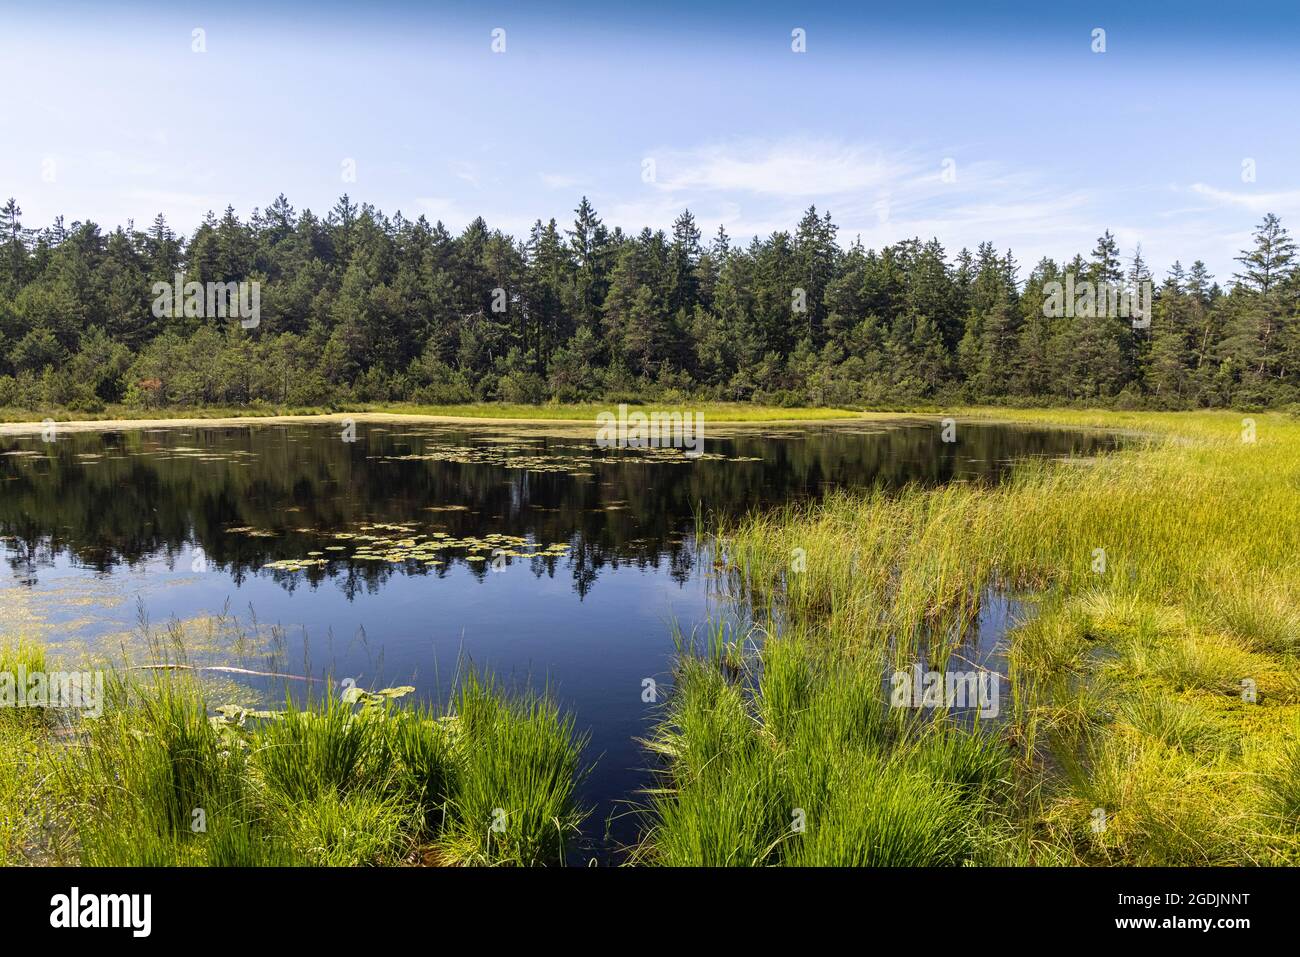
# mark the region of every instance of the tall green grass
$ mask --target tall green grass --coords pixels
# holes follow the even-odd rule
[[[53,771],[58,783],[51,793],[64,810],[81,862],[92,866],[258,865],[364,866],[423,862],[535,865],[566,862],[584,816],[577,799],[583,741],[554,703],[539,694],[509,697],[470,673],[445,711],[395,701],[396,695],[328,696],[287,704],[282,712],[250,712],[237,708],[214,710],[206,687],[185,673],[162,673],[147,681],[117,676],[111,683],[110,706],[101,720],[85,722],[78,740],[64,747]],[[505,821],[500,833],[491,829],[500,816]]]
[[[992,797],[1006,787],[1011,753],[991,736],[953,726],[940,717],[934,724],[886,706],[879,663],[833,660],[804,640],[770,637],[740,675],[730,675],[710,657],[685,654],[678,663],[676,681],[663,721],[647,745],[661,760],[658,785],[646,799],[647,835],[635,854],[638,861],[675,866],[908,866],[951,865],[981,861],[1008,838]]]
[[[1025,599],[1033,614],[1009,635],[1011,713],[996,733],[1017,749],[1015,787],[1001,791],[996,807],[1015,822],[1017,859],[1029,863],[1295,863],[1300,850],[1287,818],[1290,733],[1300,710],[1300,420],[1281,414],[1256,414],[1254,441],[1244,441],[1242,417],[1231,413],[1155,414],[999,411],[998,417],[1130,431],[1130,443],[1118,452],[1080,462],[1026,461],[1003,484],[838,493],[819,503],[749,517],[719,530],[730,594],[753,608],[774,610],[768,627],[824,658],[838,688],[852,687],[857,668],[875,676],[920,659],[941,665],[961,653],[984,602],[995,591]],[[647,853],[671,861],[774,862],[798,844],[766,821],[787,812],[762,775],[786,779],[806,760],[804,791],[851,803],[870,786],[799,740],[801,703],[816,699],[799,667],[774,659],[747,693],[688,663],[654,746],[668,763],[670,783],[655,797]],[[893,766],[895,753],[840,746],[859,768]],[[890,807],[895,793],[881,791],[860,806]],[[907,750],[931,747],[905,736]],[[839,860],[856,839],[843,837]],[[726,793],[733,807],[714,809]],[[925,840],[908,838],[921,855]],[[969,409],[966,420],[990,415]]]
[[[584,775],[580,760],[586,737],[575,734],[572,716],[563,715],[551,700],[533,695],[513,699],[500,694],[492,684],[472,674],[460,686],[454,705],[459,727],[459,759],[447,803],[452,813],[439,845],[446,858],[460,863],[532,865],[563,863],[586,813],[579,805],[577,792]]]
[[[270,790],[290,801],[310,801],[325,793],[345,795],[354,790],[384,787],[391,769],[392,751],[387,745],[385,724],[372,714],[358,713],[355,707],[334,696],[313,701],[306,709],[289,700],[279,718],[261,723],[253,736],[252,752],[262,779]]]

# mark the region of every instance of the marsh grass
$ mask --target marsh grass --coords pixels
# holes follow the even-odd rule
[[[461,418],[550,420],[555,421],[594,422],[597,415],[617,408],[618,400],[607,402],[569,403],[550,402],[536,405],[500,403],[493,402],[435,406],[401,403],[360,406],[361,411],[445,416]],[[796,421],[812,421],[861,418],[863,414],[853,410],[823,407],[799,407],[785,408],[738,402],[698,402],[685,398],[680,402],[671,404],[659,402],[631,403],[631,408],[649,415],[655,412],[680,412],[686,409],[703,414],[706,422],[720,423]]]
[[[879,663],[833,661],[805,639],[769,638],[738,676],[729,675],[713,656],[686,654],[679,656],[674,687],[662,722],[646,746],[661,759],[658,784],[646,796],[647,835],[633,857],[642,862],[680,866],[919,866],[970,863],[1008,839],[992,798],[1006,786],[1011,753],[996,740],[979,732],[924,721],[885,706]]]
[[[471,673],[461,684],[453,702],[458,724],[459,757],[454,770],[454,785],[446,799],[451,813],[437,847],[449,861],[468,864],[508,864],[529,866],[566,863],[566,855],[586,814],[578,799],[578,790],[585,775],[580,756],[587,739],[575,732],[572,717],[563,714],[547,697],[528,694],[513,699],[504,695],[490,681]]]
[[[390,746],[395,762],[394,769],[396,784],[409,800],[423,811],[425,831],[437,834],[447,827],[450,800],[455,793],[459,776],[458,748],[460,725],[455,719],[422,704],[402,712],[388,725]]]
[[[332,695],[311,701],[306,707],[300,707],[290,698],[278,719],[265,721],[256,729],[251,750],[262,779],[272,792],[291,802],[313,801],[325,793],[345,795],[354,790],[383,789],[392,770],[392,753],[386,742],[387,730],[384,723],[367,715],[359,715],[354,707]]]
[[[1300,710],[1300,494],[1300,420],[1283,414],[1257,414],[1256,442],[1243,442],[1241,417],[1232,413],[968,412],[962,416],[1127,430],[1126,447],[1088,461],[1025,461],[1002,483],[842,493],[722,526],[729,595],[756,609],[779,609],[766,630],[802,647],[762,662],[748,690],[698,663],[683,663],[675,696],[651,745],[666,763],[666,783],[652,799],[644,857],[672,862],[774,863],[793,859],[793,847],[820,848],[813,860],[864,862],[849,850],[869,840],[891,862],[890,842],[861,818],[905,802],[906,772],[881,785],[883,768],[914,768],[934,745],[885,721],[887,745],[848,746],[843,735],[858,723],[807,731],[799,717],[816,712],[820,695],[850,695],[860,668],[869,676],[916,660],[943,661],[959,654],[986,597],[993,590],[1026,597],[1037,612],[1006,637],[1012,708],[995,736],[1016,749],[1014,786],[982,792],[1011,823],[1011,836],[952,819],[966,802],[912,804],[930,823],[884,817],[889,833],[906,833],[916,861],[937,862],[926,847],[952,846],[959,858],[1044,863],[1191,864],[1296,863],[1293,736]],[[793,795],[774,790],[796,772],[801,797],[845,830],[796,843],[785,833]],[[812,680],[797,659],[805,653],[835,678]],[[806,558],[802,571],[791,561],[798,548]],[[961,740],[951,727],[937,738]],[[1094,831],[1097,810],[1108,823]]]
[[[0,751],[4,756],[4,772],[0,776],[0,866],[27,862],[44,842],[45,808],[38,800],[50,770],[42,749],[49,732],[49,716],[40,710],[5,707],[0,712]],[[17,673],[19,667],[32,671],[45,671],[45,655],[43,647],[29,642],[13,641],[0,645],[0,672]]]
[[[155,866],[205,862],[206,834],[219,835],[228,843],[236,839],[224,832],[234,827],[247,842],[253,795],[245,751],[225,744],[212,724],[199,689],[190,679],[167,676],[145,687],[117,678],[110,699],[119,703],[131,699],[131,707],[113,707],[98,720],[84,722],[82,741],[69,747],[68,760],[59,766],[63,793],[74,796],[71,812],[83,862],[92,866],[136,865]]]
[[[62,856],[93,866],[361,866],[424,862],[534,865],[564,861],[583,817],[576,798],[582,742],[573,732],[573,723],[544,695],[507,696],[471,671],[445,710],[398,700],[411,689],[289,700],[279,713],[213,706],[212,689],[189,672],[113,673],[106,689],[107,706],[102,718],[82,720],[59,740],[29,717],[0,713],[0,748],[27,761],[0,786],[0,846],[8,863],[31,859],[42,823],[31,816],[10,815],[26,801],[50,810],[70,837]],[[507,808],[505,833],[484,839],[497,807]],[[22,649],[26,661],[39,663],[38,650]],[[17,652],[6,650],[0,664],[12,662]]]
[[[1235,745],[1228,731],[1216,724],[1208,710],[1193,698],[1181,697],[1159,689],[1144,689],[1122,700],[1119,709],[1120,718],[1135,730],[1167,746],[1181,749],[1189,753],[1198,751],[1229,752]]]
[[[0,755],[3,759],[3,771],[0,775],[0,866],[29,863],[59,862],[65,857],[64,839],[58,809],[45,800],[56,767],[50,758],[49,741],[61,730],[62,716],[39,708],[0,707]],[[0,643],[0,672],[16,676],[21,668],[28,673],[47,671],[48,662],[44,648],[34,642],[15,640]]]
[[[1291,831],[1300,830],[1300,722],[1289,729],[1289,739],[1278,749],[1273,766],[1268,769],[1264,777],[1264,799],[1268,810],[1278,818],[1281,827]]]
[[[288,845],[294,849],[296,861],[314,866],[356,866],[360,864],[394,864],[402,862],[412,850],[420,819],[418,810],[401,795],[377,789],[354,789],[345,794],[335,791],[321,791],[310,799],[281,805],[276,810],[280,829],[284,834]]]
[[[47,671],[47,659],[44,647],[34,642],[22,640],[14,640],[0,643],[0,674],[10,675],[16,684],[19,673],[29,674]],[[23,726],[46,726],[54,720],[54,714],[41,708],[2,707],[0,711],[0,726],[8,727]]]
[[[1248,591],[1241,589],[1231,590],[1224,594],[1211,613],[1213,619],[1248,650],[1269,654],[1290,655],[1300,653],[1300,610],[1281,588],[1261,588]]]

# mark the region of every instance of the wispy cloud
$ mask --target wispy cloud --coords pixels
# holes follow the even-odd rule
[[[857,237],[876,246],[915,236],[937,236],[954,249],[990,238],[1005,244],[1033,238],[1033,249],[1067,232],[1091,240],[1103,229],[1086,225],[1091,199],[1085,191],[1042,181],[1039,177],[986,160],[960,160],[927,151],[894,151],[869,143],[829,139],[797,140],[787,138],[777,141],[750,140],[652,151],[656,175],[643,197],[615,202],[606,209],[611,221],[628,226],[665,228],[687,206],[701,224],[722,223],[737,239],[791,229],[810,203],[831,211],[845,242]]]
[[[143,212],[163,212],[168,218],[185,223],[199,222],[208,212],[220,214],[229,203],[229,198],[215,193],[197,193],[181,191],[153,189],[133,189],[123,191],[124,198]]]
[[[773,143],[754,141],[737,144],[714,144],[683,151],[670,149],[652,150],[646,156],[655,162],[655,187],[670,192],[743,192],[772,197],[824,197],[880,189],[919,174],[916,167],[886,157],[879,149],[830,141],[787,141]]]
[[[476,218],[481,216],[491,229],[499,229],[517,238],[527,238],[535,220],[516,214],[506,214],[470,205],[455,199],[444,197],[420,196],[414,200],[419,213],[434,221],[440,221],[450,230],[454,232],[464,228]]]
[[[1259,214],[1271,212],[1281,214],[1289,212],[1300,212],[1300,190],[1273,192],[1257,192],[1253,191],[1237,192],[1219,189],[1199,182],[1192,185],[1191,190],[1196,193],[1218,203],[1246,209]]]
[[[456,178],[468,183],[476,188],[480,187],[480,173],[478,167],[473,163],[462,160],[451,160],[447,165]]]
[[[539,177],[541,181],[548,189],[563,190],[571,190],[578,186],[581,181],[578,177],[560,174],[546,173],[540,173]]]

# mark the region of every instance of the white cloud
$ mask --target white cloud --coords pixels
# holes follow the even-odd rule
[[[955,177],[946,177],[942,151],[892,151],[867,143],[824,139],[783,141],[755,140],[651,151],[656,164],[656,182],[640,185],[641,195],[620,192],[610,204],[596,203],[609,222],[634,230],[646,225],[667,230],[683,208],[690,208],[707,237],[722,222],[737,243],[793,228],[810,202],[832,213],[843,245],[859,238],[872,249],[913,237],[939,238],[950,255],[986,240],[1014,251],[1022,266],[1022,279],[1042,255],[1065,261],[1077,253],[1088,254],[1103,231],[1113,231],[1127,259],[1140,242],[1146,262],[1160,273],[1179,257],[1185,265],[1199,257],[1223,273],[1233,251],[1241,247],[1239,208],[1253,213],[1300,211],[1300,192],[1234,193],[1205,186],[1099,190],[1089,181],[1065,181],[998,162],[969,158],[971,147],[946,151],[956,156]],[[1201,208],[1166,206],[1166,200],[1191,192],[1203,201]]]
[[[431,221],[440,221],[453,233],[464,228],[477,217],[482,216],[490,230],[498,229],[519,239],[527,238],[535,220],[523,218],[517,215],[499,214],[481,208],[468,206],[454,199],[424,196],[415,199],[417,209]]]
[[[163,212],[169,220],[175,220],[181,225],[198,224],[209,211],[220,216],[231,200],[220,195],[156,189],[127,189],[121,195],[131,204],[131,208],[146,212]]]
[[[540,173],[539,177],[544,186],[550,189],[563,189],[568,190],[577,187],[581,181],[576,177],[559,174],[544,173]]]
[[[646,154],[655,161],[656,187],[668,191],[736,191],[768,196],[801,197],[824,197],[884,188],[919,174],[914,166],[888,159],[878,149],[829,141],[786,141],[778,143],[749,142],[744,144],[710,145],[686,151],[656,150]]]
[[[480,174],[477,166],[467,161],[459,160],[449,161],[448,166],[455,177],[468,183],[476,188],[480,187]]]
[[[1271,212],[1281,214],[1289,211],[1300,212],[1300,191],[1266,192],[1234,192],[1218,189],[1199,182],[1192,185],[1191,191],[1221,204],[1243,208],[1259,214]]]

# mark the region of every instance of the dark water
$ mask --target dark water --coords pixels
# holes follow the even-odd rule
[[[594,843],[605,837],[606,821],[644,780],[645,757],[632,739],[646,732],[656,706],[642,702],[643,679],[668,680],[674,624],[685,633],[726,608],[707,555],[694,539],[696,516],[745,512],[846,487],[997,480],[1013,460],[1033,456],[1091,455],[1114,445],[1106,435],[962,424],[955,443],[942,442],[937,420],[802,427],[710,429],[704,457],[596,449],[594,428],[443,426],[359,422],[352,442],[337,424],[181,428],[62,434],[50,444],[40,436],[0,437],[0,554],[8,568],[0,587],[10,613],[6,630],[39,621],[49,642],[70,648],[115,649],[139,632],[141,616],[162,632],[168,620],[212,619],[226,609],[255,640],[236,646],[223,618],[201,660],[380,687],[413,683],[420,695],[444,701],[460,661],[490,670],[507,684],[548,688],[591,735],[589,758],[598,761],[584,793],[596,809],[589,826]],[[611,832],[616,841],[632,838],[632,820],[616,817]],[[283,684],[250,678],[259,691],[283,695]]]

